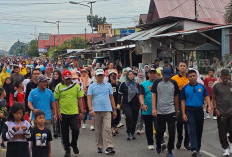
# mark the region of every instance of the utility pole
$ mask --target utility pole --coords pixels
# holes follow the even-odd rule
[[[59,23],[62,21],[56,21],[58,32],[58,36],[60,32],[59,27]]]
[[[85,46],[86,44],[86,27],[85,29]]]
[[[195,14],[195,20],[199,19],[198,18],[198,0],[194,0]]]

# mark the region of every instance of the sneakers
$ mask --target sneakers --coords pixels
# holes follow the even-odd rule
[[[154,150],[154,148],[155,150],[154,145],[148,145],[148,149],[150,150]]]
[[[181,142],[179,140],[176,145],[176,148],[179,149],[181,148]]]
[[[115,152],[113,148],[109,147],[108,147],[105,152],[105,154],[109,155],[114,154],[115,154]]]
[[[206,112],[205,117],[206,119],[210,119],[210,115],[207,113]]]
[[[75,146],[71,148],[73,148],[73,153],[75,154],[79,154],[79,150],[78,147]]]
[[[71,157],[71,152],[70,151],[66,151],[64,157]]]
[[[167,146],[164,142],[162,145],[161,143],[161,147],[162,153],[167,147]]]
[[[94,131],[95,129],[93,125],[91,125],[90,128],[91,131]]]
[[[192,151],[192,155],[191,153],[192,157],[197,157],[197,151],[193,150],[195,151]]]
[[[87,125],[83,123],[82,125],[82,129],[85,129]]]
[[[103,149],[98,147],[98,153],[103,153]]]
[[[1,145],[2,149],[6,149],[6,147],[4,143],[1,143]]]
[[[117,135],[115,131],[112,131],[112,136],[116,136]]]
[[[132,134],[128,133],[128,137],[127,140],[131,140],[132,138]]]
[[[120,128],[124,126],[125,125],[120,122],[117,126],[117,128]]]
[[[184,148],[187,150],[191,150],[189,144],[184,144]]]
[[[136,139],[135,135],[133,134],[131,134],[132,138],[132,139]]]
[[[136,133],[138,135],[142,134],[141,133],[141,130],[137,130]]]
[[[229,149],[225,149],[223,153],[223,157],[229,157],[230,155],[230,150]]]
[[[217,120],[217,117],[215,116],[213,116],[213,120]]]
[[[157,155],[158,154],[162,153],[161,152],[161,148],[156,148]]]
[[[172,153],[168,152],[167,151],[166,157],[174,157],[174,155]]]

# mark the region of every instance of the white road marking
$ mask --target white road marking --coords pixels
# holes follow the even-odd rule
[[[206,155],[210,157],[218,157],[213,154],[203,150],[201,150],[201,153]]]

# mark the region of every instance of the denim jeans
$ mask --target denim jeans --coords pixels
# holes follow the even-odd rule
[[[188,119],[187,124],[188,128],[189,138],[192,152],[193,150],[200,151],[201,145],[201,141],[203,129],[204,121],[204,115],[203,108],[201,107],[186,107],[186,114]]]

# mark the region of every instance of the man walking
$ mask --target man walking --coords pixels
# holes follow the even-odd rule
[[[168,148],[167,157],[174,157],[173,153],[172,155],[172,150],[174,149],[175,135],[175,125],[176,117],[178,117],[179,113],[178,95],[179,91],[177,83],[173,80],[171,79],[172,75],[172,70],[169,68],[165,67],[162,72],[163,78],[155,81],[152,87],[152,115],[156,117],[157,117],[157,136],[156,141],[157,149],[156,147],[157,154],[161,154],[161,144],[164,133],[166,129],[166,123],[168,126],[169,137],[168,144]]]
[[[179,116],[177,119],[176,127],[177,127],[177,138],[176,148],[179,149],[181,148],[183,137],[183,128],[184,126],[185,136],[184,143],[184,147],[188,150],[190,150],[189,143],[189,138],[188,134],[187,125],[185,121],[184,123],[182,116],[182,112]],[[171,78],[176,81],[178,85],[180,91],[181,91],[183,87],[189,83],[189,81],[186,75],[188,69],[187,62],[183,61],[180,61],[178,65],[179,74],[176,75]],[[179,108],[181,108],[181,103],[179,100]],[[181,111],[180,109],[180,113]]]
[[[45,114],[45,119],[46,119],[45,123],[45,127],[49,129],[50,129],[52,112],[51,109],[51,105],[52,107],[55,120],[57,116],[54,94],[53,96],[53,94],[51,90],[47,89],[47,83],[48,85],[47,78],[42,75],[39,75],[37,79],[38,83],[38,87],[30,92],[30,94],[28,98],[28,106],[31,111],[33,111],[32,120],[36,120],[34,118],[34,114],[39,110],[43,111]]]
[[[220,142],[223,149],[224,149],[223,156],[228,157],[229,157],[230,154],[232,154],[232,96],[232,83],[229,81],[230,77],[230,72],[226,69],[222,69],[220,75],[221,81],[217,83],[213,86],[213,100],[214,112],[215,112],[217,116],[217,120],[219,136]],[[229,137],[227,139],[227,133],[229,133]]]
[[[107,82],[104,82],[104,70],[100,69],[96,69],[95,75],[97,82],[94,83],[89,86],[88,91],[87,98],[88,96],[88,105],[91,116],[95,117],[95,132],[96,144],[98,148],[98,153],[102,153],[103,151],[103,144],[104,142],[106,146],[106,150],[105,153],[108,154],[113,154],[115,153],[114,148],[114,143],[112,138],[111,123],[111,113],[113,109],[113,118],[116,118],[117,114],[116,109],[117,111],[113,95],[113,90],[111,84]]]
[[[79,85],[80,84],[72,83],[72,76],[70,71],[69,70],[65,70],[62,74],[63,80],[63,82],[58,84],[55,89],[54,95],[56,100],[56,102],[58,109],[58,115],[61,121],[61,127],[62,141],[64,148],[66,152],[64,157],[70,157],[71,155],[70,147],[74,148],[73,149],[74,154],[79,154],[79,150],[77,146],[77,142],[79,134],[79,119],[82,120],[83,116],[83,105],[82,101],[83,93]],[[70,144],[69,137],[69,128],[71,128],[72,132],[72,139]]]
[[[189,80],[189,84],[184,87],[183,88],[181,92],[181,97],[180,95],[181,103],[183,120],[187,123],[190,142],[193,157],[200,156],[201,141],[203,129],[204,119],[203,105],[205,100],[208,106],[208,110],[211,114],[212,109],[210,103],[210,99],[206,87],[201,84],[197,83],[197,74],[195,70],[190,70],[187,74]]]

